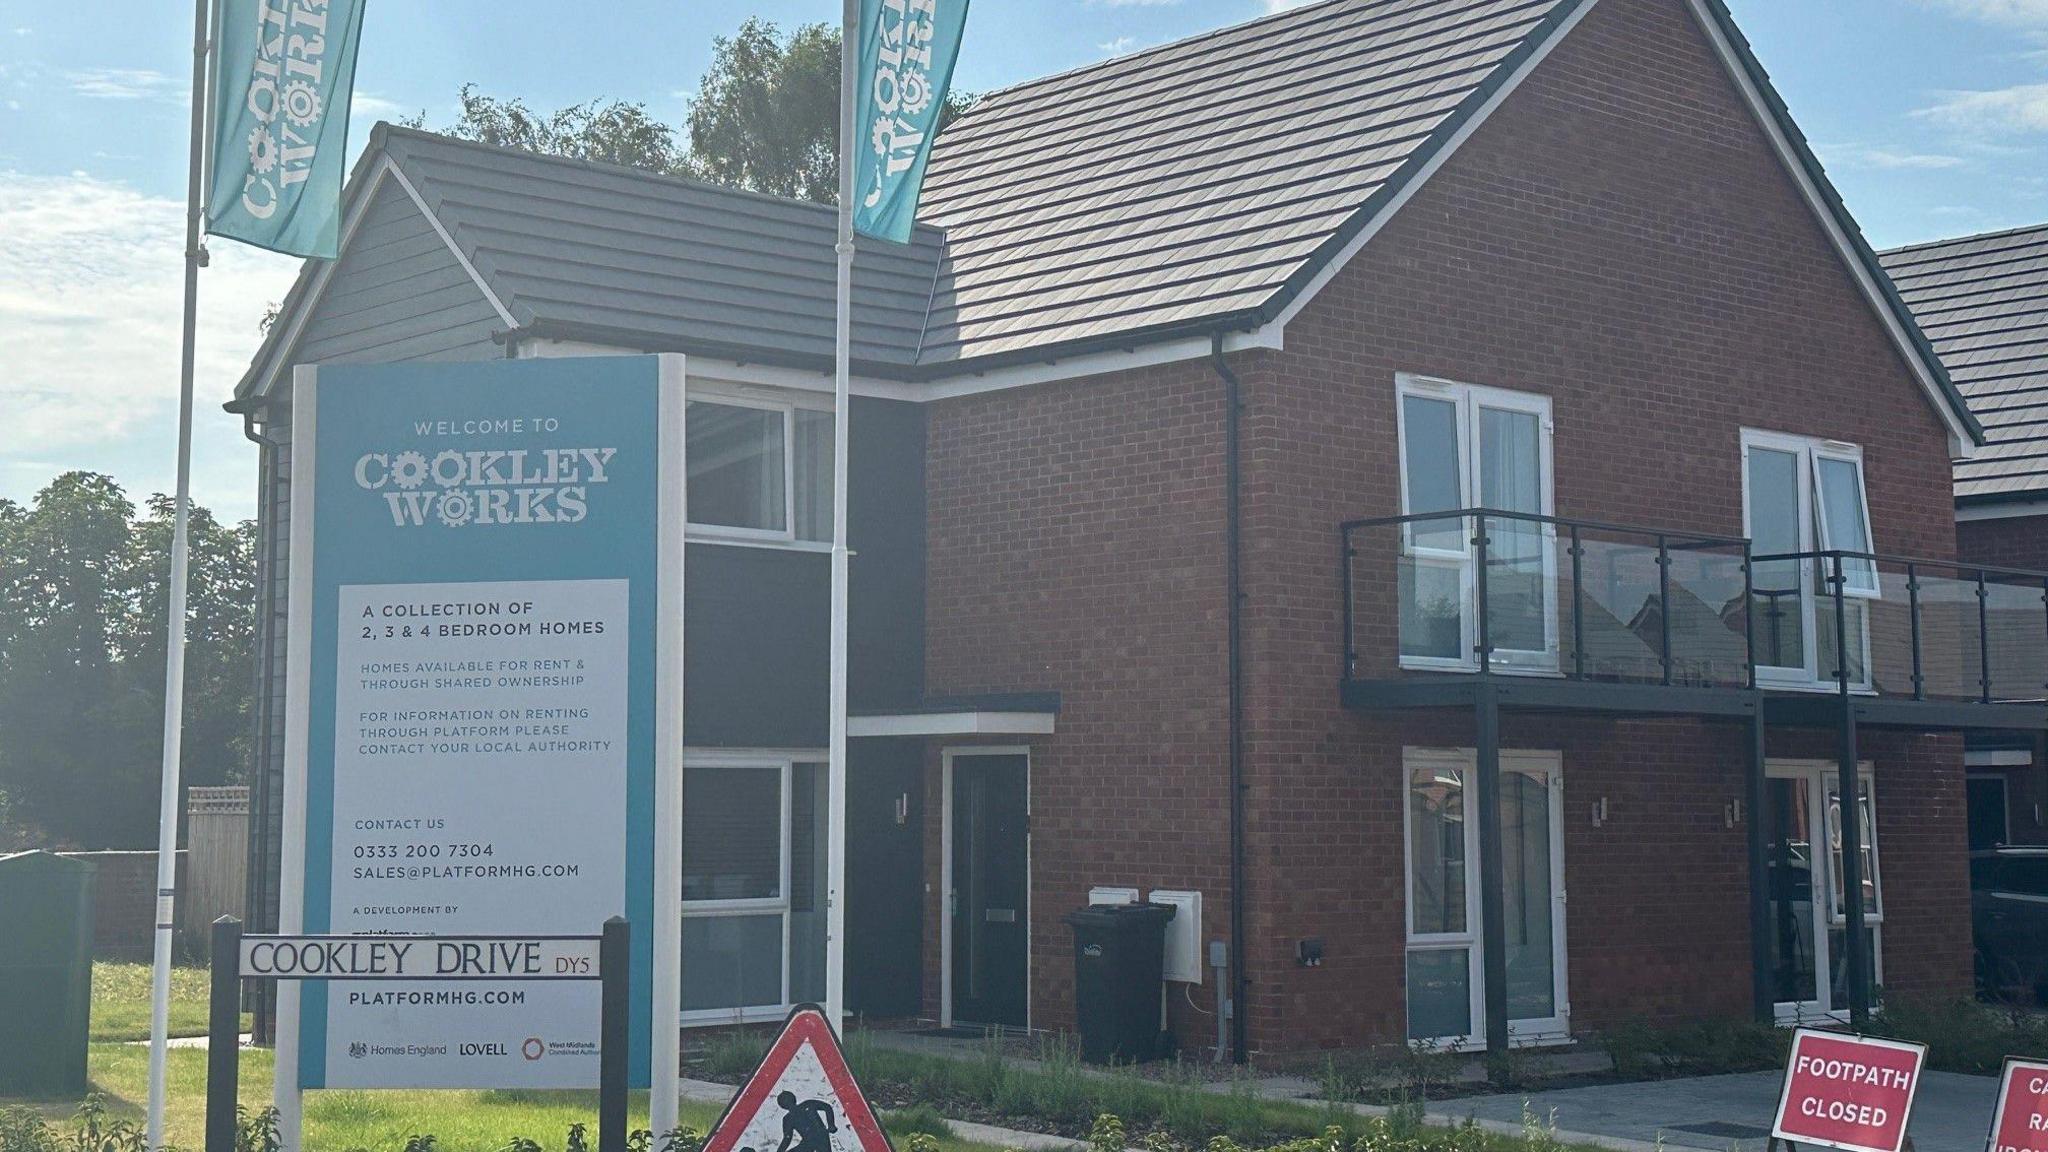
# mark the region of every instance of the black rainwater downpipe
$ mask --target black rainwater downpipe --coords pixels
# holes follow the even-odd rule
[[[1243,1064],[1248,1057],[1246,1016],[1249,982],[1246,966],[1245,926],[1246,914],[1246,874],[1242,635],[1242,604],[1240,522],[1241,468],[1240,459],[1241,383],[1224,358],[1224,332],[1212,333],[1211,361],[1225,388],[1225,452],[1228,654],[1229,826],[1230,852],[1230,1011],[1232,1060]]]

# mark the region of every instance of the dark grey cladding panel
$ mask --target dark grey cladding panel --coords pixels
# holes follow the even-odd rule
[[[1880,259],[1986,432],[1987,444],[1956,468],[1956,495],[1963,500],[2037,496],[2048,491],[2048,225],[1918,245],[1882,254]]]
[[[707,544],[688,545],[685,569],[685,741],[691,747],[820,748],[827,744],[829,563],[827,554]]]
[[[853,1011],[881,1017],[914,1017],[921,1011],[921,946],[923,926],[924,740],[863,738],[848,742],[848,787],[847,920],[860,927],[847,935],[846,1002]]]
[[[849,563],[849,707],[853,710],[879,710],[912,705],[923,696],[926,507],[924,483],[925,407],[914,403],[856,398],[849,433],[854,446],[850,461],[849,547],[856,553]]]

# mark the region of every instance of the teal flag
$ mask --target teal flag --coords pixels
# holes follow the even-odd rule
[[[963,32],[969,0],[862,0],[858,43],[860,51],[854,136],[855,171],[854,228],[862,234],[901,243],[910,240],[921,185]]]
[[[340,204],[357,45],[365,0],[220,0],[213,82],[214,161],[206,208],[207,231],[284,253],[329,258],[338,256]]]

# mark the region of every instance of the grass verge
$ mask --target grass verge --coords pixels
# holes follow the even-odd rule
[[[306,1147],[331,1152],[358,1149],[395,1152],[413,1135],[432,1134],[437,1152],[500,1152],[516,1137],[535,1140],[544,1148],[561,1149],[571,1124],[586,1124],[594,1144],[598,1096],[590,1091],[493,1091],[329,1090],[306,1095]],[[105,1094],[109,1117],[141,1123],[147,1102],[147,1047],[115,1042],[93,1044],[88,1065],[92,1089]],[[204,1138],[205,1051],[174,1048],[167,1056],[166,1142],[179,1149],[199,1149]],[[902,1115],[885,1115],[884,1125],[901,1146],[910,1134],[921,1132],[938,1138],[938,1152],[994,1152],[989,1147],[956,1139],[935,1112],[914,1109]],[[239,1101],[254,1112],[270,1105],[272,1088],[270,1051],[245,1049],[241,1054]],[[0,1098],[0,1107],[23,1103],[60,1128],[78,1106],[75,1100],[20,1100]],[[703,1134],[718,1119],[719,1106],[684,1101],[679,1110],[680,1123]],[[631,1100],[629,1126],[647,1126],[647,1093],[635,1092]]]
[[[90,1036],[93,1041],[141,1041],[150,1038],[151,966],[137,963],[95,962],[92,977]],[[209,973],[205,968],[174,967],[172,971],[168,1036],[189,1037],[206,1035],[208,1023]],[[241,1025],[246,1031],[250,1018],[244,1013]]]

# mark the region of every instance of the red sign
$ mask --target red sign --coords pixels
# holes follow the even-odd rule
[[[1899,1152],[1905,1142],[1909,1115],[1926,1052],[1923,1045],[1803,1029],[1795,1032],[1781,1099],[1772,1132],[1775,1138],[1849,1152]]]
[[[1989,1147],[1990,1152],[2048,1152],[2048,1063],[2011,1058],[2004,1066],[1998,1103],[1994,1112]]]
[[[884,1131],[854,1080],[835,1035],[820,1009],[806,1004],[793,1011],[780,1035],[729,1105],[702,1146],[705,1152],[894,1152]]]

